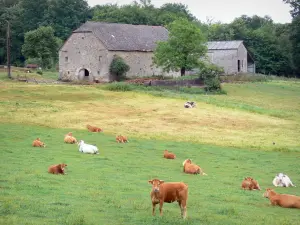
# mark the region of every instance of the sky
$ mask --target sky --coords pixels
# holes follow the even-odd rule
[[[290,6],[288,4],[284,4],[282,0],[151,0],[151,2],[154,6],[159,7],[166,3],[181,3],[187,5],[191,13],[203,22],[207,22],[207,18],[215,22],[230,23],[237,17],[244,15],[250,16],[257,15],[262,17],[266,15],[270,16],[275,23],[286,23],[291,22],[290,10]],[[99,4],[116,3],[119,5],[129,4],[133,2],[133,0],[87,0],[88,4],[92,6]]]

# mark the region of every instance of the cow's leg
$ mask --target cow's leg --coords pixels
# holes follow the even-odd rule
[[[182,216],[184,220],[185,218],[186,220],[187,212],[186,200],[182,200],[181,203],[181,210],[184,212],[182,214],[184,215]]]
[[[178,200],[178,202],[181,212],[181,217],[183,217],[183,209],[181,200]]]
[[[161,217],[163,215],[162,211],[163,203],[165,203],[161,200],[159,204],[160,204],[159,209]]]
[[[156,204],[154,203],[152,203],[152,213],[153,217],[155,214],[155,210]]]

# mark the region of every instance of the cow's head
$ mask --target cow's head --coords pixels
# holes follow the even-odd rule
[[[261,189],[257,181],[253,179],[252,178],[253,189],[261,190]]]
[[[63,172],[66,166],[67,168],[67,164],[59,164],[59,168],[60,167]]]
[[[37,141],[40,141],[40,138],[36,138]]]
[[[152,184],[152,190],[155,192],[159,192],[160,185],[164,183],[164,181],[162,180],[156,179],[151,180],[147,181],[151,184]]]
[[[183,167],[186,163],[191,164],[192,163],[191,159],[186,159],[183,163]]]
[[[70,132],[66,135],[68,136],[72,136],[72,132]]]
[[[273,189],[267,188],[263,195],[263,197],[268,198],[269,198],[271,192],[274,192]]]
[[[81,141],[77,142],[78,146],[79,146],[85,142],[83,140],[79,140]]]

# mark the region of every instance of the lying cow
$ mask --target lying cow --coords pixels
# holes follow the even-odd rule
[[[64,140],[65,143],[73,144],[78,142],[77,141],[75,137],[73,137],[72,132],[69,132],[69,133],[65,135]]]
[[[79,148],[79,152],[90,154],[99,154],[99,151],[97,147],[96,146],[84,143],[84,142],[82,139],[78,144]]]
[[[196,103],[191,101],[187,101],[184,105],[185,108],[192,108],[196,107]]]
[[[119,143],[124,143],[128,142],[128,138],[126,136],[118,135],[116,137],[116,142]]]
[[[181,182],[166,182],[166,183],[162,180],[156,179],[155,179],[147,181],[152,185],[152,190],[150,194],[151,199],[152,203],[152,213],[153,217],[155,214],[155,210],[156,204],[159,204],[159,209],[161,217],[162,215],[162,209],[164,202],[171,203],[175,201],[177,201],[181,210],[181,216],[185,219],[187,215],[187,207],[188,191],[188,187],[185,183]]]
[[[92,132],[101,132],[104,131],[100,128],[95,126],[92,126],[88,124],[87,126],[86,126],[89,131]]]
[[[37,138],[37,139],[33,141],[32,146],[35,147],[46,147],[45,142],[44,144],[41,140],[40,142],[40,138]]]
[[[261,190],[259,185],[257,181],[250,177],[246,177],[242,182],[241,188],[245,190]]]
[[[291,186],[296,187],[292,182],[289,177],[286,174],[280,173],[278,174],[277,174],[273,180],[273,182],[272,182],[275,187],[289,187]]]
[[[203,172],[201,168],[197,165],[192,163],[191,159],[186,159],[183,163],[183,171],[184,173],[193,174],[207,175],[207,174]]]
[[[299,208],[300,210],[300,197],[298,196],[286,194],[279,194],[277,193],[273,190],[269,188],[267,188],[265,194],[264,192],[263,197],[268,198],[270,201],[271,205],[277,205],[281,207],[288,208]]]
[[[56,164],[58,165],[53,165],[48,168],[48,172],[52,174],[61,174],[65,175],[66,174],[65,171],[65,167],[68,165],[66,164]]]
[[[169,150],[164,150],[164,154],[163,157],[167,159],[175,159],[176,157],[176,155],[175,154],[168,151]]]

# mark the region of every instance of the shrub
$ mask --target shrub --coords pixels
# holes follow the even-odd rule
[[[200,78],[201,78],[206,86],[206,88],[205,86],[206,91],[219,91],[221,90],[221,86],[220,75],[224,72],[223,69],[213,64],[201,62],[200,64],[199,71]]]
[[[119,82],[114,82],[112,83],[111,83],[105,86],[104,89],[111,91],[115,91],[122,92],[130,91],[134,90],[134,89],[133,85],[126,83],[122,82],[118,83]]]
[[[128,72],[130,68],[121,57],[116,55],[113,59],[110,65],[110,73],[116,77],[114,78],[118,81],[124,80],[126,72]]]
[[[36,73],[40,75],[44,75],[43,74],[42,70],[37,70],[37,72]]]

